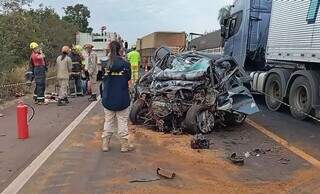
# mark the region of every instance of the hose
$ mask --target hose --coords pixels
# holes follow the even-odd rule
[[[24,104],[32,110],[32,114],[30,118],[29,117],[28,122],[32,121],[35,115],[35,111],[34,107],[30,106],[32,105],[26,104]]]

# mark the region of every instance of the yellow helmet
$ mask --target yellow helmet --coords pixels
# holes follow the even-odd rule
[[[69,53],[70,51],[70,47],[68,46],[63,46],[61,50],[62,52]]]
[[[34,49],[39,47],[39,46],[36,42],[32,42],[31,44],[30,42],[30,49]]]
[[[83,49],[84,48],[80,45],[76,45],[72,48],[78,53],[81,53]]]

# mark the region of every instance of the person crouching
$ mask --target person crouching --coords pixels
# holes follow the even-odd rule
[[[68,92],[69,78],[69,74],[71,71],[72,65],[72,61],[70,57],[68,55],[70,51],[70,49],[68,46],[64,46],[62,49],[62,54],[58,57],[56,61],[57,71],[57,79],[60,87],[58,97],[58,106],[63,106],[69,103],[68,97],[67,96]]]

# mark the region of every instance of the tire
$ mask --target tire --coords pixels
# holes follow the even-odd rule
[[[143,121],[140,117],[139,119],[139,115],[145,106],[145,102],[143,100],[139,99],[138,100],[134,102],[131,108],[131,110],[129,116],[130,120],[134,125],[138,125],[143,123]]]
[[[226,117],[226,123],[224,124],[234,126],[239,126],[243,125],[243,124],[245,121],[247,117],[247,115],[240,113],[229,113]]]
[[[265,95],[265,101],[267,106],[269,110],[274,111],[278,111],[281,107],[281,102],[283,99],[283,90],[280,77],[278,74],[272,73],[268,78],[265,87],[265,93],[269,95]]]
[[[296,78],[291,86],[290,91],[289,98],[290,110],[293,117],[299,120],[305,120],[307,117],[304,113],[310,114],[312,110],[312,90],[311,85],[306,77],[302,76],[301,76],[297,78]]]
[[[205,134],[211,132],[211,129],[214,125],[214,115],[210,113],[206,107],[199,105],[192,105],[188,111],[185,118],[184,125],[186,132],[193,135],[196,134],[203,133]],[[201,122],[201,125],[206,125],[203,127],[199,127],[199,122]],[[202,116],[201,121],[198,120],[200,116]]]

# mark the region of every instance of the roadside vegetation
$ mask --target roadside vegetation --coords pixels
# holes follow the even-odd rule
[[[29,62],[30,52],[29,45],[31,42],[35,42],[39,43],[51,68],[50,72],[48,76],[54,75],[54,62],[59,53],[62,46],[65,45],[72,45],[75,41],[76,31],[87,32],[93,31],[88,26],[88,18],[90,18],[90,12],[86,6],[79,4],[64,8],[66,16],[60,17],[55,10],[46,6],[41,4],[36,8],[31,7],[32,0],[0,0],[0,73],[0,86],[7,84],[24,82],[24,74]],[[9,88],[9,92],[3,89],[0,95],[0,99],[6,96],[11,96],[20,90],[24,90],[24,87]]]

